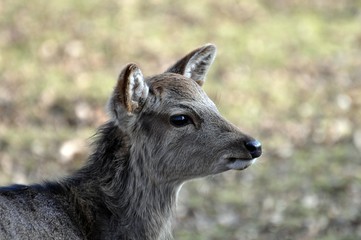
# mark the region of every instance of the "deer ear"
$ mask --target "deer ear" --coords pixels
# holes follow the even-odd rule
[[[137,111],[144,103],[148,95],[149,89],[144,79],[143,75],[141,71],[136,64],[131,63],[124,68],[120,74],[112,96],[109,103],[111,110],[115,110],[115,115],[117,111],[116,111],[119,107],[119,105],[126,110],[129,115]]]
[[[215,58],[216,54],[216,46],[212,44],[208,44],[191,52],[177,62],[165,72],[169,72],[181,74],[188,78],[195,80],[201,87],[205,81],[205,78],[210,66],[213,62]]]

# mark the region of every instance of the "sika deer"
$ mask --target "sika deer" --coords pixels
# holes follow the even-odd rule
[[[127,65],[121,73],[108,103],[110,120],[99,129],[93,152],[85,166],[69,177],[61,181],[26,186],[16,185],[0,188],[0,239],[167,239],[171,239],[171,220],[176,202],[176,195],[182,183],[190,179],[216,174],[233,169],[242,170],[250,166],[261,153],[261,144],[257,141],[241,132],[221,116],[214,104],[201,88],[205,80],[206,74],[216,55],[216,46],[206,45],[188,54],[164,73],[152,77],[144,78],[139,68],[134,64]]]

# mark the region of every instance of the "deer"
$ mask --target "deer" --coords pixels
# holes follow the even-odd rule
[[[133,63],[126,65],[120,74],[107,104],[109,120],[98,129],[93,145],[93,149],[85,165],[68,176],[56,181],[49,181],[28,185],[11,185],[0,188],[0,239],[87,239],[160,240],[172,239],[172,221],[175,211],[178,193],[183,183],[192,179],[218,174],[230,170],[242,170],[251,166],[262,153],[261,143],[243,132],[222,117],[214,104],[202,89],[208,71],[216,56],[216,45],[207,44],[190,52],[162,73],[154,76],[144,77],[139,67]]]

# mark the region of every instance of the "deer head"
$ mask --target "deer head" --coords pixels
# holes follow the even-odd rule
[[[112,118],[123,132],[129,136],[129,158],[130,164],[145,176],[156,182],[171,183],[180,183],[190,179],[220,173],[231,169],[242,170],[250,166],[261,153],[261,145],[258,141],[243,133],[221,116],[215,105],[201,88],[205,81],[206,74],[216,55],[216,46],[208,44],[191,52],[177,62],[165,72],[154,76],[145,78],[136,64],[128,64],[121,72],[113,93],[109,101],[108,108]]]

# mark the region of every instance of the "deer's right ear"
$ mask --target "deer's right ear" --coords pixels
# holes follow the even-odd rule
[[[141,71],[136,64],[131,63],[124,68],[120,74],[112,96],[111,96],[108,107],[111,113],[118,117],[119,112],[126,112],[129,116],[136,112],[142,107],[146,100],[148,95],[149,89],[144,79],[143,75]]]

